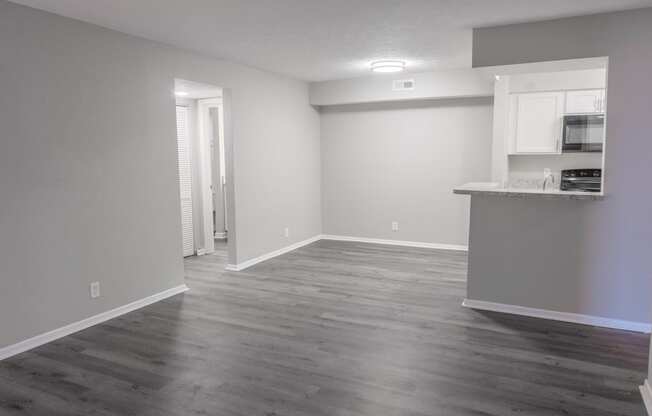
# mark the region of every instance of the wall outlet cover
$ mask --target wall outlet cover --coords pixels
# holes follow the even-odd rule
[[[98,282],[92,282],[90,285],[90,294],[91,298],[96,298],[100,297],[100,283]]]

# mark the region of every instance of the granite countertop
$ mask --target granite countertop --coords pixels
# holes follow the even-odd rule
[[[454,194],[473,195],[486,195],[502,197],[519,198],[538,198],[561,199],[590,200],[600,200],[604,199],[604,194],[600,193],[575,191],[562,191],[557,189],[544,191],[540,189],[512,188],[508,188],[500,187],[500,184],[496,182],[471,182],[453,189]]]

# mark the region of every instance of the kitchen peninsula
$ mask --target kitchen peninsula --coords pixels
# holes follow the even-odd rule
[[[604,291],[603,286],[590,284],[595,277],[609,273],[617,276],[619,265],[613,263],[611,271],[600,270],[594,259],[609,254],[603,242],[610,239],[605,230],[595,226],[601,207],[605,204],[604,157],[606,149],[606,72],[607,62],[605,58],[603,65],[579,70],[524,73],[495,74],[494,118],[492,152],[492,172],[490,181],[462,184],[452,190],[455,194],[471,196],[470,211],[467,295],[463,305],[470,308],[645,332],[650,330],[650,324],[603,317],[605,301],[615,294]],[[612,310],[609,316],[618,317],[620,311]]]
[[[467,288],[464,306],[476,309],[509,313],[542,318],[645,332],[650,330],[649,324],[601,317],[605,299],[615,294],[605,292],[588,282],[602,271],[591,259],[604,255],[603,241],[609,237],[596,230],[593,223],[603,201],[575,196],[569,198],[557,191],[549,193],[519,192],[505,196],[491,193],[496,191],[475,189],[462,191],[471,194]]]
[[[478,182],[474,183],[468,183],[458,187],[453,190],[454,194],[471,195],[480,195],[515,198],[538,198],[561,199],[588,200],[601,200],[605,197],[601,192],[593,193],[582,191],[565,191],[557,189],[547,190],[527,188],[514,188],[500,187],[500,184],[496,182]]]

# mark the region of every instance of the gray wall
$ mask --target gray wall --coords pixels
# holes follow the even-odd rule
[[[493,76],[470,68],[452,70],[402,74],[374,74],[370,76],[349,79],[315,82],[310,84],[310,101],[312,105],[319,106],[370,103],[381,103],[391,101],[424,100],[466,97],[488,97],[493,96]],[[413,89],[404,91],[394,89],[394,80],[414,80]]]
[[[470,283],[469,294],[472,298],[642,322],[652,321],[650,249],[652,245],[652,198],[649,181],[652,162],[652,144],[649,121],[652,110],[652,9],[639,10],[474,30],[473,66],[484,66],[600,56],[609,56],[606,170],[606,199],[600,202],[548,201],[533,199],[522,201],[491,201],[479,198],[472,202],[470,272],[478,280]],[[520,257],[522,243],[539,255]],[[502,282],[492,286],[489,281]]]
[[[321,232],[319,115],[308,103],[308,89],[305,83],[202,56],[0,0],[0,194],[3,198],[0,207],[0,346],[5,346],[183,283],[173,87],[175,77],[227,87],[226,99],[231,101],[233,145],[238,262],[312,236]],[[90,300],[88,283],[97,280],[102,283],[102,298]],[[290,239],[282,236],[285,225],[291,228]]]
[[[468,220],[468,201],[452,194],[452,188],[466,182],[488,180],[490,176],[492,117],[492,102],[490,98],[456,99],[326,107],[321,112],[323,232],[328,234],[467,246]],[[399,221],[399,232],[391,231],[391,221]]]

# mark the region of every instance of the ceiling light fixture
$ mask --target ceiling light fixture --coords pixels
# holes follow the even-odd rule
[[[405,61],[393,60],[378,60],[380,61],[375,61],[371,63],[371,69],[373,72],[384,73],[389,73],[400,72],[404,70],[406,65]]]
[[[175,95],[179,97],[181,97],[188,96],[189,94],[188,92],[182,91],[175,91]]]

